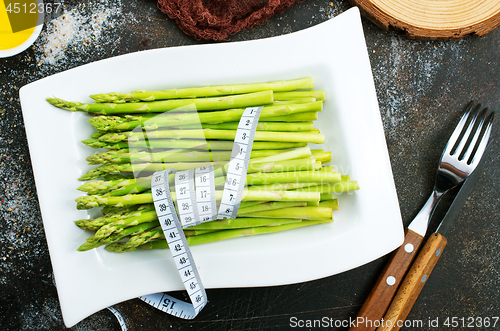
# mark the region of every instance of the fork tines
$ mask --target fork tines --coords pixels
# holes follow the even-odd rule
[[[489,110],[487,107],[484,108],[479,104],[472,101],[466,106],[466,113],[463,115],[452,136],[456,142],[449,150],[450,155],[458,154],[457,156],[460,161],[465,160],[468,165],[474,165],[478,163],[483,154],[488,142],[494,117],[494,112]]]

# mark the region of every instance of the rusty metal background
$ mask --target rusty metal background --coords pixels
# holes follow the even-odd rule
[[[61,71],[100,59],[141,50],[201,43],[185,35],[157,9],[154,0],[63,1],[65,11],[46,15],[44,31],[33,47],[14,57],[0,60],[0,330],[65,330],[52,277],[52,271],[39,210],[19,100],[19,88],[27,83]],[[500,30],[496,29],[484,37],[471,37],[458,41],[423,41],[407,39],[392,32],[383,31],[365,19],[364,28],[402,214],[406,226],[411,221],[431,191],[436,165],[443,147],[468,101],[473,99],[495,110],[500,110]],[[495,123],[492,135],[494,142],[483,173],[449,235],[446,249],[410,314],[408,320],[423,320],[423,327],[408,327],[401,330],[469,330],[468,323],[473,317],[476,330],[494,330],[500,328],[500,320],[495,327],[478,326],[477,320],[500,316],[500,195],[499,124]],[[276,287],[208,290],[209,304],[194,321],[181,320],[149,307],[136,298],[115,306],[121,311],[130,330],[272,330],[293,329],[292,320],[327,320],[331,323],[353,319],[386,261],[384,257],[369,264],[342,274],[310,282]],[[329,19],[351,7],[348,1],[307,0],[262,24],[231,37],[228,42],[257,39],[284,34],[303,29]],[[77,324],[72,330],[119,330],[119,324],[109,311],[103,310]],[[54,23],[63,21],[63,16],[74,28],[67,31],[66,40],[55,40]],[[457,329],[444,326],[445,319],[454,317],[461,323]],[[341,327],[312,328],[305,325],[302,329],[346,329]],[[438,319],[440,328],[430,327],[429,322]],[[54,42],[52,54],[45,46]],[[73,35],[77,26],[80,35]],[[74,286],[93,286],[87,283]]]

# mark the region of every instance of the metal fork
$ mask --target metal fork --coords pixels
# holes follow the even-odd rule
[[[443,152],[437,170],[433,192],[419,213],[407,228],[424,236],[433,212],[441,197],[448,191],[463,182],[476,167],[480,160],[486,148],[491,131],[494,113],[485,108],[481,109],[481,105],[471,102],[467,107],[467,111],[463,116],[452,134]]]
[[[392,255],[358,314],[356,321],[381,321],[390,305],[407,271],[410,267],[423,241],[433,212],[441,197],[448,191],[461,183],[473,172],[480,160],[486,148],[490,136],[494,113],[471,102],[467,107],[466,112],[461,119],[450,138],[444,150],[439,163],[432,194],[407,229],[403,243]],[[375,323],[361,323],[349,329],[350,331],[359,330],[376,330]]]
[[[396,331],[400,329],[398,322],[405,320],[438,261],[447,243],[446,234],[452,224],[457,212],[463,204],[480,172],[481,160],[486,149],[491,129],[493,114],[488,114],[487,108],[476,112],[481,106],[477,106],[462,119],[457,127],[443,153],[436,178],[435,191],[439,194],[460,183],[464,182],[448,211],[438,227],[437,231],[431,234],[413,262],[400,286],[383,319],[386,323],[376,331]],[[470,117],[470,125],[466,124]],[[461,134],[464,129],[465,133]]]

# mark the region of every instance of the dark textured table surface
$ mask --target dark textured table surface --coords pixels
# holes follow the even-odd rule
[[[109,1],[63,1],[67,21],[65,39],[50,52],[48,47],[58,33],[55,24],[61,21],[61,13],[46,16],[44,30],[34,46],[16,56],[0,60],[0,323],[0,330],[65,330],[52,275],[52,270],[36,195],[28,148],[19,101],[19,89],[25,84],[58,72],[97,60],[141,50],[202,43],[187,36],[158,10],[154,0]],[[383,31],[365,19],[363,24],[403,220],[406,226],[416,214],[431,192],[436,166],[445,141],[455,126],[465,105],[473,99],[496,111],[500,110],[500,28],[481,38],[473,36],[459,41],[427,41],[411,40],[391,32]],[[449,234],[447,247],[408,317],[410,321],[423,320],[423,327],[402,330],[465,330],[473,317],[475,330],[500,330],[500,320],[493,328],[493,323],[500,315],[500,200],[499,128],[497,123],[492,134],[494,142],[483,173]],[[129,330],[254,330],[289,329],[291,318],[310,320],[326,318],[341,321],[355,317],[388,257],[383,258],[347,272],[311,282],[275,287],[208,290],[209,304],[194,321],[180,320],[149,307],[137,299],[115,305],[123,315]],[[352,6],[346,1],[307,0],[260,25],[232,36],[228,42],[257,39],[294,32],[328,20]],[[74,325],[73,330],[119,330],[119,324],[109,311],[103,310]],[[460,322],[457,328],[445,327],[442,322],[455,316]],[[440,319],[440,328],[429,327],[428,320]],[[491,326],[479,326],[476,321],[491,319]]]

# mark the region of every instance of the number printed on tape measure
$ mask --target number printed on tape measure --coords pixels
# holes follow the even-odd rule
[[[206,304],[206,294],[198,273],[190,251],[179,219],[176,214],[169,188],[168,181],[168,176],[175,169],[167,169],[169,170],[155,173],[151,180],[151,184],[152,192],[156,192],[159,194],[153,194],[153,199],[157,215],[174,260],[176,267],[191,301],[191,304],[176,299],[166,294],[158,293],[140,297],[140,299],[159,309],[172,315],[187,319],[193,319]],[[185,220],[187,220],[186,215],[194,214],[193,202],[195,197],[194,188],[193,181],[193,176],[194,171],[188,171],[175,174],[177,195],[179,188],[186,187],[186,195],[191,198],[177,199],[180,215],[183,204],[187,204],[185,209],[189,214],[184,213]]]
[[[216,207],[215,191],[214,174],[214,166],[212,165],[210,166],[202,167],[195,169],[195,181],[196,199],[198,211],[199,218],[199,223],[215,220],[217,216]]]
[[[158,217],[161,227],[164,232],[169,230],[175,227],[175,225],[173,222],[173,218],[171,213],[169,213],[169,214],[161,216]]]
[[[255,132],[262,107],[246,108],[239,122],[235,137],[233,148],[227,174],[222,198],[218,213],[218,219],[236,218],[241,200],[246,179],[246,175],[253,143]]]
[[[229,163],[228,169],[228,173],[234,174],[238,176],[239,178],[242,174],[244,169],[244,160],[234,159],[234,161]]]
[[[175,172],[175,188],[177,196],[177,203],[180,221],[183,228],[197,224],[199,219],[198,210],[195,208],[196,200],[194,185],[194,169],[190,169],[190,170]]]

